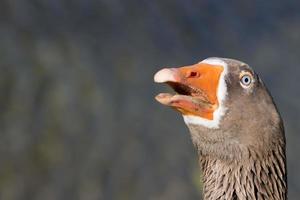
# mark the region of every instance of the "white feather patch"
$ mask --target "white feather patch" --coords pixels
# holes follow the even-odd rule
[[[209,120],[198,116],[184,115],[183,116],[184,120],[186,124],[191,124],[200,125],[204,126],[208,128],[212,128],[216,129],[220,127],[219,126],[222,116],[226,113],[226,107],[224,106],[224,102],[226,98],[227,92],[227,88],[225,80],[225,77],[228,72],[228,68],[227,63],[225,63],[222,59],[218,58],[208,58],[204,60],[199,63],[204,63],[214,65],[219,65],[224,67],[223,71],[221,74],[219,81],[217,93],[217,97],[219,102],[219,108],[214,111],[213,116],[213,120]]]

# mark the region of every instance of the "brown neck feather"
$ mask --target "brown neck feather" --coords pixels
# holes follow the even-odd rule
[[[208,155],[204,156],[200,156],[200,164],[203,173],[204,193],[204,200],[215,200],[219,199],[230,200],[246,199],[251,200],[285,200],[287,197],[286,166],[285,155],[285,144],[283,143],[275,148],[264,156],[261,156],[254,152],[249,151],[249,157],[239,161],[234,161],[215,159]]]

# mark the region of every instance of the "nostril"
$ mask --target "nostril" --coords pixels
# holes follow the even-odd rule
[[[198,72],[194,71],[191,71],[190,73],[189,71],[188,78],[194,78],[199,76]]]

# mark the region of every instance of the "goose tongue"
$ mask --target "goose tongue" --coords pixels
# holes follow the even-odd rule
[[[208,111],[213,109],[213,105],[200,99],[201,98],[194,98],[191,96],[176,94],[175,95],[168,93],[159,93],[155,98],[157,101],[164,105],[171,106],[179,108],[179,107],[183,107],[186,109],[188,109],[198,111],[201,109],[201,111]]]

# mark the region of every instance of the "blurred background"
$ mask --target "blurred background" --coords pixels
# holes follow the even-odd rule
[[[0,171],[0,199],[7,200],[135,200],[145,199],[154,200],[201,199],[201,185],[196,153],[190,140],[189,133],[180,115],[172,110],[155,102],[154,97],[157,93],[163,91],[164,87],[153,83],[153,74],[159,69],[165,66],[178,66],[192,64],[211,56],[228,57],[239,59],[249,64],[260,74],[271,91],[285,122],[287,143],[289,199],[298,199],[300,192],[299,154],[300,150],[300,104],[299,74],[300,38],[300,1],[285,0],[258,1],[174,0],[159,1],[115,0],[1,0],[0,5]]]

